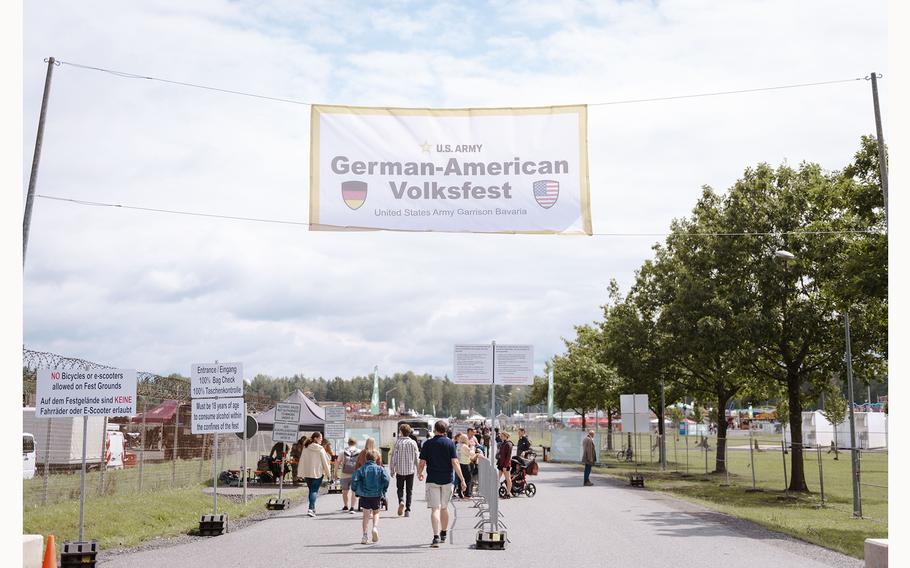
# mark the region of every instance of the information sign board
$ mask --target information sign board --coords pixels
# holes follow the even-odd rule
[[[344,423],[346,418],[345,408],[342,406],[335,406],[331,407],[325,407],[325,418],[326,422],[339,422]]]
[[[495,383],[506,385],[529,385],[533,383],[534,374],[533,365],[533,345],[520,345],[496,344],[494,352],[495,366]]]
[[[454,346],[454,371],[453,384],[490,384],[493,376],[493,348],[491,344],[463,344]]]
[[[52,369],[44,369],[37,370],[36,399],[35,416],[39,418],[90,416],[136,416],[136,397],[137,379],[135,370],[119,369],[74,370]]]
[[[344,422],[326,422],[324,429],[324,438],[331,440],[342,440],[345,436],[346,430],[346,426]]]
[[[292,444],[297,442],[299,436],[297,423],[289,423],[275,422],[273,426],[272,437],[272,442],[283,442]]]
[[[214,399],[196,398],[192,399],[191,434],[207,434],[243,432],[245,423],[244,400],[240,397]]]
[[[209,363],[193,364],[191,370],[191,398],[242,397],[244,392],[243,372],[242,363],[236,362],[232,363]]]
[[[298,403],[290,403],[280,402],[276,404],[274,422],[277,423],[288,423],[292,424],[296,427],[299,423],[301,410],[301,405]]]
[[[644,394],[620,394],[620,408],[622,423],[622,431],[628,433],[646,433],[650,432],[650,414],[648,404],[648,395]]]

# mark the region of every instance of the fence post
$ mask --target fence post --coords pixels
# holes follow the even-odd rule
[[[856,466],[856,482],[857,494],[859,513],[859,517],[862,518],[862,505],[861,482],[861,471],[862,451],[861,447],[856,450],[857,459]]]
[[[143,400],[140,442],[139,465],[139,474],[138,489],[141,493],[143,489],[144,461],[144,451],[146,444],[147,433],[146,430],[146,417],[148,406],[148,397],[144,395]]]
[[[100,453],[101,459],[100,472],[99,495],[104,495],[104,476],[106,468],[106,456],[105,447],[107,439],[107,429],[108,417],[105,415],[103,422]]]
[[[752,479],[752,490],[755,491],[757,490],[756,485],[756,478],[754,462],[754,455],[753,451],[754,447],[752,425],[750,420],[749,429],[749,440],[750,460],[750,464]]]
[[[818,445],[816,447],[817,451],[817,455],[819,474],[820,490],[821,502],[824,506],[825,500],[823,474],[822,456],[821,447],[822,446]]]
[[[685,443],[686,449],[686,471],[685,475],[689,477],[689,445],[688,426],[687,424],[685,439],[686,445]]]
[[[180,404],[178,400],[175,412],[174,441],[172,451],[172,465],[171,486],[173,487],[176,482],[176,464],[178,448],[179,413]]]
[[[706,480],[708,475],[708,444],[707,437],[703,438],[704,462],[704,473]]]
[[[786,452],[785,443],[782,439],[781,443],[783,468],[785,483],[785,492],[788,496],[789,492],[788,489],[789,485],[788,478],[786,463]]]
[[[673,440],[674,442],[674,472],[678,472],[678,456],[677,447],[678,433],[678,429],[677,432],[674,432]]]
[[[202,438],[202,450],[200,458],[199,467],[197,476],[200,483],[203,481],[203,466],[205,455],[207,437],[203,433]]]
[[[49,481],[49,459],[50,453],[51,431],[53,422],[53,418],[49,418],[47,422],[46,439],[44,460],[43,483],[43,487],[42,506],[47,504]]]

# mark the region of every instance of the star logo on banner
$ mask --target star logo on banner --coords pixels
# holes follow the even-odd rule
[[[423,153],[430,154],[432,146],[432,145],[425,140],[425,142],[424,143],[419,145]]]

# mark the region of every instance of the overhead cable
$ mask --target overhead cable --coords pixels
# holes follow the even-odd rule
[[[200,84],[168,79],[147,75],[114,70],[100,67],[65,61],[58,61],[59,64],[81,69],[101,72],[122,78],[155,81],[169,84],[267,100],[292,104],[310,106],[317,103],[228,89]],[[741,89],[645,98],[588,103],[588,106],[599,106],[631,104],[719,96],[779,90],[839,84],[864,80],[863,76],[854,78],[823,81]]]
[[[114,208],[168,214],[213,218],[240,221],[302,226],[309,226],[310,223],[302,221],[262,218],[168,209],[110,203],[39,194],[35,196],[40,198],[86,206]],[[807,230],[776,232],[698,232],[676,233],[659,232],[649,233],[592,233],[592,236],[611,237],[665,237],[677,234],[684,236],[713,236],[726,237],[749,236],[818,235],[879,234],[885,233],[871,228],[866,230],[837,230],[827,231]]]

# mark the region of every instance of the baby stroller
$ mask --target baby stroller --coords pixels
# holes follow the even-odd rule
[[[532,453],[527,453],[527,457],[513,456],[511,462],[510,477],[512,486],[511,491],[511,496],[516,497],[523,494],[533,498],[536,494],[536,487],[534,483],[527,481],[527,475],[536,475],[538,470],[538,465],[536,462],[536,455]],[[499,488],[499,496],[504,498],[507,494],[507,489],[505,481],[502,481]]]

